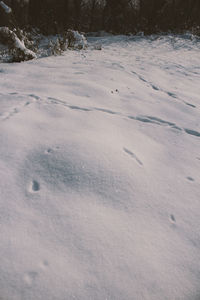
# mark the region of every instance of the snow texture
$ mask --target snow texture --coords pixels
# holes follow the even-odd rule
[[[84,300],[200,300],[200,200],[200,87],[200,41],[193,36],[186,36],[118,37],[89,38],[89,48],[85,51],[67,51],[61,56],[43,58],[18,64],[0,64],[0,238],[0,300],[69,300],[73,299]],[[102,51],[94,51],[96,44],[102,44]]]

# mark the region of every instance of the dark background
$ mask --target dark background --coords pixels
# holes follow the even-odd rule
[[[109,31],[113,33],[135,33],[142,31],[146,34],[169,30],[174,31],[187,30],[200,25],[200,0],[136,0],[137,2],[133,0],[25,0],[4,0],[13,10],[12,17],[8,16],[0,7],[0,26],[6,26],[37,27],[44,33],[48,34],[53,33],[60,33],[67,29],[74,29],[85,32],[97,31],[102,30]]]

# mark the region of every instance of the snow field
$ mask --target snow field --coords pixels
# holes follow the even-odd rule
[[[61,300],[75,299],[146,300],[197,300],[199,296],[200,262],[199,204],[200,180],[200,156],[199,152],[200,132],[199,80],[200,76],[199,59],[199,40],[191,40],[189,36],[173,36],[144,38],[119,36],[98,39],[94,38],[88,39],[91,46],[101,42],[104,50],[68,51],[62,56],[44,58],[19,64],[2,64],[0,68],[0,179],[0,234],[1,238],[0,293],[2,300],[52,299]]]

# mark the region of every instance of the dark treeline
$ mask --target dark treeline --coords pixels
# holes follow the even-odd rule
[[[200,0],[5,0],[4,2],[11,6],[13,11],[13,17],[18,25],[22,27],[28,26],[37,27],[45,33],[52,33],[61,32],[69,28],[87,32],[103,30],[115,33],[134,33],[141,31],[148,33],[171,30],[189,29],[200,25]],[[2,23],[2,16],[0,23]]]

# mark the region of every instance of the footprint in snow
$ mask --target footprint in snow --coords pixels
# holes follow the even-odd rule
[[[53,149],[49,148],[45,151],[46,154],[50,154],[53,153]]]
[[[91,111],[91,109],[87,108],[85,108],[73,105],[68,105],[69,108],[73,110],[77,110],[87,112]]]
[[[46,269],[49,265],[48,261],[47,260],[43,260],[45,261],[40,262],[39,267],[41,270],[46,270]]]
[[[45,150],[45,154],[49,154],[47,155],[51,154],[60,149],[60,148],[61,147],[57,146],[53,148],[49,148]]]
[[[40,98],[40,97],[34,94],[29,94],[28,96],[36,100],[39,100]]]
[[[131,151],[126,148],[123,148],[124,152],[128,154],[130,156],[135,159],[138,164],[142,166],[144,164],[140,161],[142,160],[138,160],[140,159]]]
[[[177,97],[174,93],[170,92],[167,92],[168,96],[172,97],[173,98],[177,98]]]
[[[155,91],[159,91],[159,88],[156,86],[152,84],[151,85],[152,89],[157,90]]]
[[[110,114],[115,115],[116,114],[120,114],[118,113],[108,109],[98,108],[95,107],[94,109],[98,111]]]
[[[176,223],[176,220],[174,215],[172,213],[170,216],[170,222],[174,224]]]
[[[197,132],[197,131],[185,128],[186,129],[184,129],[187,134],[192,135],[198,137],[200,137],[200,132]]]
[[[186,179],[192,182],[196,181],[193,179],[195,178],[193,178],[189,176],[186,178]]]
[[[132,116],[128,116],[129,119],[135,120],[140,122],[154,124],[162,126],[168,126],[179,131],[182,131],[182,129],[175,124],[175,123],[167,121],[161,119],[156,117],[150,116],[140,115],[142,116],[135,116],[137,117]]]
[[[31,191],[34,192],[38,192],[40,189],[40,184],[35,180],[33,180],[31,184]]]
[[[186,105],[192,107],[192,108],[196,108],[196,106],[188,102],[185,102]]]

